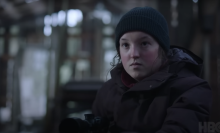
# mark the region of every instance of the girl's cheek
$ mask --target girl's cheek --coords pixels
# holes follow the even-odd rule
[[[121,55],[121,60],[123,64],[127,62],[128,60],[126,57],[126,56]]]
[[[122,52],[124,51],[120,51],[121,60],[123,64],[128,60],[126,57],[126,55]]]
[[[148,62],[154,62],[157,56],[157,52],[153,51],[151,52],[145,53],[143,59]]]

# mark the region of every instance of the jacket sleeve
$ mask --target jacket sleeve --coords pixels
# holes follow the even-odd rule
[[[167,109],[167,114],[164,122],[161,129],[155,133],[197,133],[202,132],[199,126],[199,124],[203,122],[207,122],[209,118],[209,116],[212,100],[212,93],[210,88],[207,82],[204,82],[198,86],[196,86],[185,92],[181,95],[175,101],[172,106]]]

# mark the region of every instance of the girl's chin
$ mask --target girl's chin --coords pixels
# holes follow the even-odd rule
[[[132,74],[132,78],[133,78],[138,81],[142,80],[144,77],[145,76],[139,75],[135,75],[137,74],[133,75]]]
[[[130,76],[133,78],[138,81],[140,81],[145,78],[151,75],[149,74],[148,73],[143,75],[143,73],[134,73]]]

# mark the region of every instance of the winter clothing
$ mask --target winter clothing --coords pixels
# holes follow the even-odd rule
[[[183,48],[172,46],[168,54],[169,60],[168,64],[157,72],[146,78],[138,82],[136,82],[124,71],[122,64],[117,65],[111,72],[112,78],[105,83],[98,93],[93,105],[93,112],[96,116],[100,116],[108,119],[111,123],[108,130],[113,133],[131,132],[146,133],[199,133],[199,122],[208,121],[211,104],[211,89],[207,82],[200,78],[202,69],[202,60],[191,52]]]
[[[167,23],[165,19],[161,13],[154,9],[150,7],[138,7],[134,8],[125,14],[120,20],[117,26],[115,32],[116,40],[116,47],[119,52],[119,40],[124,33],[131,31],[140,31],[145,32],[149,34],[155,38],[166,53],[168,52],[170,46],[168,28]]]

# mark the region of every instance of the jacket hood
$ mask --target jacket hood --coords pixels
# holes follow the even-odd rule
[[[180,70],[176,70],[179,68],[175,66],[178,64],[185,64],[181,66],[183,67],[178,69],[186,68],[195,74],[196,76],[201,77],[203,66],[203,60],[199,57],[190,51],[182,47],[176,46],[170,46],[170,49],[168,53],[168,57],[171,67],[170,69],[172,69],[171,71],[179,72],[178,71]]]

